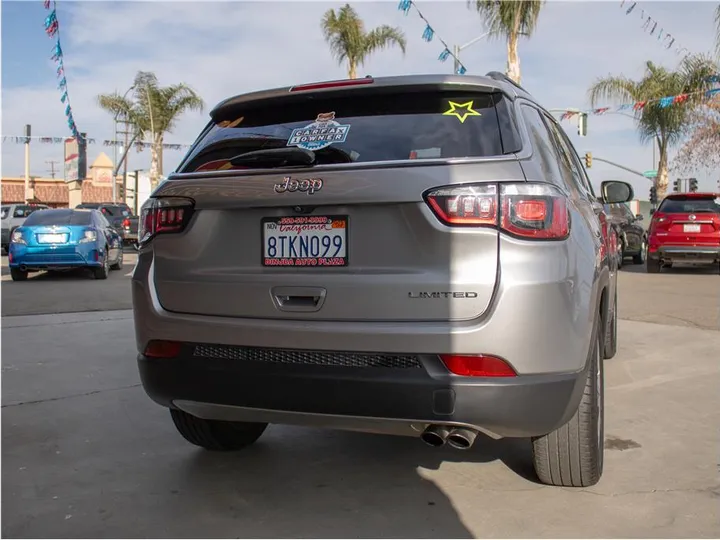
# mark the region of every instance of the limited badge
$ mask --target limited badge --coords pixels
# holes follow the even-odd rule
[[[335,112],[322,113],[317,116],[316,121],[303,128],[297,128],[293,130],[287,142],[287,146],[296,146],[304,149],[313,151],[328,147],[332,144],[345,142],[346,138],[351,126],[341,124],[335,121]]]
[[[482,116],[481,113],[473,109],[473,101],[462,103],[457,103],[449,100],[448,104],[450,107],[450,109],[442,113],[444,115],[457,117],[461,123],[465,123],[464,122],[468,116]]]

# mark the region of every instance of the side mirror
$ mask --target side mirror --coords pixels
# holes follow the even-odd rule
[[[632,187],[629,183],[618,181],[606,181],[601,183],[601,187],[602,203],[607,204],[624,203],[634,199],[634,191]]]
[[[638,221],[642,221],[644,220],[644,216],[642,214],[638,214],[635,216]]]

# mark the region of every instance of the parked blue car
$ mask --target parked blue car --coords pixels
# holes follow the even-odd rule
[[[10,239],[8,258],[11,276],[14,281],[26,281],[29,271],[52,270],[66,270],[83,267],[91,269],[96,279],[107,279],[110,269],[121,269],[123,261],[122,238],[98,210],[61,209],[48,209],[34,212],[25,221],[22,226],[14,230]]]

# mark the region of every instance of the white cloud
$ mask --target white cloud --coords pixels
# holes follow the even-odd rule
[[[183,81],[198,91],[207,102],[206,112],[186,114],[165,141],[189,144],[207,121],[207,110],[228,96],[260,89],[344,77],[346,71],[331,57],[320,33],[319,22],[323,12],[342,3],[298,2],[112,2],[63,3],[59,10],[73,110],[80,129],[97,140],[113,138],[113,119],[95,105],[97,94],[126,90],[138,70],[155,71],[163,85]],[[596,77],[621,73],[635,78],[641,74],[646,60],[673,66],[679,58],[642,29],[639,14],[625,15],[618,2],[549,2],[542,12],[535,36],[520,43],[524,85],[547,107],[588,107],[586,90]],[[359,74],[378,76],[411,73],[452,72],[452,62],[441,63],[436,59],[443,48],[436,39],[426,44],[421,37],[425,25],[413,11],[407,16],[397,10],[397,1],[353,2],[369,28],[383,23],[402,27],[408,37],[408,51],[404,59],[399,50],[382,51],[370,58]],[[52,63],[48,60],[24,68],[48,73],[43,85],[19,87],[19,75],[8,69],[3,72],[2,134],[19,136],[25,123],[31,123],[35,135],[64,136],[67,130]],[[590,118],[588,138],[578,138],[573,123],[563,123],[577,148],[640,170],[652,169],[652,148],[640,145],[631,120],[614,115]],[[691,51],[707,51],[712,47],[714,3],[682,1],[641,4],[644,9],[663,23]],[[436,2],[417,0],[438,35],[452,43],[464,44],[485,31],[481,19],[464,1]],[[470,74],[505,69],[505,46],[502,41],[481,41],[460,54]],[[32,174],[44,175],[46,159],[62,160],[62,145],[32,144]],[[21,175],[23,170],[23,145],[2,143],[3,175]],[[620,170],[595,162],[590,172],[595,183],[606,177],[632,179],[642,197],[646,195],[648,183]],[[148,167],[149,153],[130,153],[130,168]],[[180,151],[165,151],[166,173],[183,157]],[[112,149],[90,146],[90,161],[103,149],[112,157]],[[39,24],[38,34],[27,39],[46,39]],[[701,185],[708,188],[715,186],[713,180]]]

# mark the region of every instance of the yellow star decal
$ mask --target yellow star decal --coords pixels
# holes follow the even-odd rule
[[[447,102],[451,108],[441,114],[451,116],[456,116],[462,124],[468,116],[482,116],[480,113],[472,108],[473,104],[473,101],[466,102],[461,104],[451,101]]]

